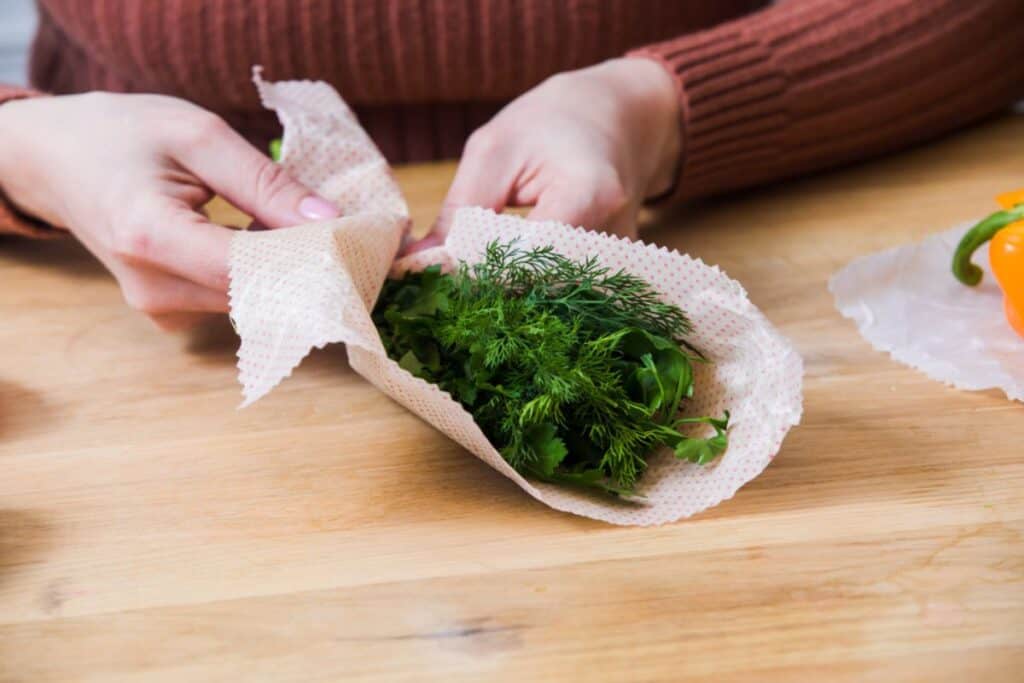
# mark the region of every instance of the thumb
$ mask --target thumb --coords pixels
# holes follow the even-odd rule
[[[317,195],[296,180],[280,165],[273,162],[257,150],[222,120],[218,119],[213,132],[202,137],[204,143],[190,146],[178,151],[177,160],[213,190],[266,227],[275,228],[338,217],[341,213],[337,206]]]

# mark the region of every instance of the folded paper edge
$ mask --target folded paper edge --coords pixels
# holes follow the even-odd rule
[[[572,226],[552,221],[530,221],[514,216],[499,214],[491,210],[475,207],[465,207],[455,214],[458,224],[458,213],[475,211],[504,219],[516,219],[528,224],[554,223],[589,240],[597,238],[627,245],[631,249],[639,249],[642,254],[662,255],[679,259],[685,264],[690,264],[713,273],[720,282],[726,285],[726,294],[742,303],[742,313],[755,314],[777,347],[771,354],[781,353],[784,357],[780,365],[798,373],[793,400],[788,409],[774,414],[779,428],[766,455],[765,465],[737,485],[723,497],[699,510],[655,522],[616,521],[583,513],[545,499],[541,491],[516,473],[523,482],[512,480],[534,498],[551,508],[613,524],[635,526],[656,526],[673,523],[704,511],[734,497],[738,490],[758,476],[778,453],[789,430],[800,422],[803,410],[803,359],[789,340],[780,333],[753,303],[743,285],[726,274],[720,267],[664,246],[605,233],[598,233],[579,226]],[[266,89],[278,84],[262,81],[262,67],[254,67],[253,78],[260,92],[261,101],[280,116]],[[304,355],[273,386],[245,399],[241,407],[249,406],[290,376],[306,356]],[[343,335],[340,339],[326,340],[311,347],[320,348],[329,343],[345,343],[372,355],[380,356],[380,350],[367,348],[364,344],[346,340]],[[464,407],[437,386],[405,373],[448,397],[449,401],[459,409],[468,414]],[[234,307],[235,295],[234,260],[232,256],[230,270],[229,299]],[[337,93],[333,92],[334,96],[345,108],[347,115],[352,115],[351,111]],[[317,81],[287,81],[283,83],[306,83],[312,85],[327,85]],[[448,252],[453,262],[462,260],[459,256]],[[385,353],[382,360],[394,363]],[[287,135],[283,154],[287,157]],[[233,255],[236,241],[232,240]],[[508,475],[498,469],[499,474]]]
[[[554,221],[532,221],[515,215],[503,214],[481,207],[462,207],[456,211],[453,232],[474,214],[490,220],[495,218],[533,228],[545,224],[552,224],[588,240],[611,240],[632,249],[640,249],[642,253],[651,253],[679,259],[685,264],[711,271],[719,281],[728,286],[730,296],[735,296],[744,306],[737,313],[755,317],[775,347],[768,355],[779,356],[781,375],[795,378],[796,385],[784,409],[771,411],[778,423],[778,431],[771,439],[764,465],[749,477],[739,482],[717,501],[691,513],[655,522],[620,522],[580,512],[546,499],[540,489],[534,497],[547,506],[565,512],[621,526],[658,526],[674,523],[701,513],[734,497],[741,488],[760,475],[780,452],[785,439],[791,429],[801,423],[803,412],[804,360],[792,341],[780,332],[761,310],[754,305],[744,287],[717,265],[710,265],[703,260],[664,246],[607,233],[594,232],[581,226],[574,226]],[[449,252],[453,261],[458,262],[461,255]]]
[[[872,321],[861,313],[863,306],[857,307],[844,299],[846,293],[839,290],[841,280],[873,259],[884,256],[894,256],[906,249],[919,247],[932,238],[964,231],[973,225],[974,221],[966,221],[944,230],[931,233],[918,240],[905,244],[890,247],[856,257],[831,275],[828,282],[828,289],[833,298],[834,307],[843,317],[853,322],[862,338],[875,349],[887,354],[894,360],[923,374],[930,379],[953,389],[972,392],[994,390],[1000,391],[1010,400],[1024,402],[1024,389],[1016,391],[996,384],[988,383],[969,384],[944,375],[941,368],[946,364],[928,354],[915,358],[908,351],[882,338],[871,327]]]

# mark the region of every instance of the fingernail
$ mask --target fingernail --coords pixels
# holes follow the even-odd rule
[[[320,220],[339,217],[341,213],[339,209],[332,203],[316,195],[309,195],[300,201],[298,208],[299,213],[304,217],[313,220]]]

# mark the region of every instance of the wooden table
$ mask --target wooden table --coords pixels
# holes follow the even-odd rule
[[[410,680],[511,681],[1020,681],[1024,667],[1024,407],[994,392],[962,393],[946,388],[872,350],[834,309],[825,285],[829,275],[858,254],[905,242],[991,210],[994,192],[1022,185],[1024,116],[998,121],[902,156],[756,192],[663,219],[648,236],[722,265],[802,352],[806,361],[805,417],[772,465],[733,499],[691,520],[658,528],[618,528],[548,510],[376,391],[348,368],[341,347],[316,353],[277,392],[241,413],[233,363],[236,340],[225,323],[188,338],[162,336],[123,305],[114,284],[88,255],[72,244],[5,242],[0,249],[0,349],[0,681],[267,681]],[[399,174],[419,225],[428,225],[454,169],[445,164],[402,169]]]

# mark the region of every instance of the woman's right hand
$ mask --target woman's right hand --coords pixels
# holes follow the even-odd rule
[[[90,93],[77,95],[16,100],[0,106],[0,189],[23,212],[70,231],[114,274],[129,305],[151,317],[163,330],[190,327],[207,313],[228,311],[228,264],[231,230],[211,223],[198,209],[217,193],[270,229],[338,216],[338,209],[293,179],[215,115],[185,101],[163,96]]]

